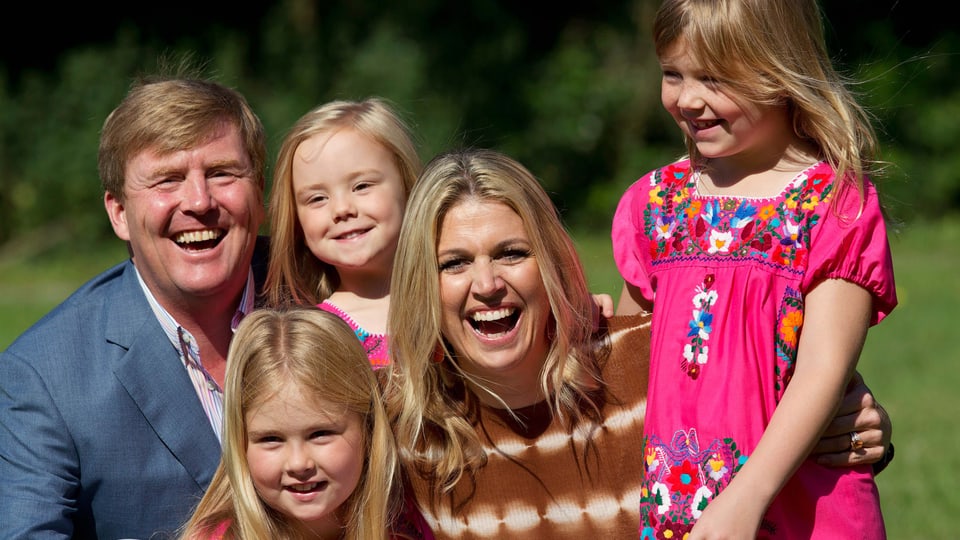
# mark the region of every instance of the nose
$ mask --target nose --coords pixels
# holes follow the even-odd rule
[[[204,213],[215,207],[217,203],[206,177],[201,174],[189,174],[184,183],[183,194],[183,202],[184,206],[188,211],[199,214]]]
[[[677,98],[677,106],[682,109],[687,110],[695,110],[702,109],[705,103],[702,97],[701,92],[702,87],[699,83],[690,81],[684,81],[680,86]]]
[[[291,443],[287,454],[287,458],[285,462],[285,467],[288,473],[295,476],[307,473],[311,473],[315,467],[315,463],[309,451],[301,444]]]
[[[332,211],[334,222],[341,222],[345,220],[356,216],[356,208],[352,196],[348,195],[340,195],[342,196],[332,197],[330,202],[332,206]]]
[[[503,291],[505,287],[504,281],[497,266],[493,261],[480,259],[474,262],[473,266],[472,287],[475,294],[484,298],[492,297]]]

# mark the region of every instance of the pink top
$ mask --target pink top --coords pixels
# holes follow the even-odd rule
[[[874,294],[872,322],[877,323],[897,305],[890,251],[875,188],[867,182],[862,214],[857,190],[844,189],[839,197],[833,169],[820,162],[797,176],[778,196],[771,198],[711,197],[696,193],[696,176],[685,159],[647,174],[626,190],[615,215],[612,235],[615,259],[623,278],[654,300],[649,387],[645,427],[644,463],[646,472],[641,503],[641,531],[645,537],[657,537],[671,529],[677,539],[691,529],[706,502],[718,494],[754,450],[794,370],[805,294],[822,279],[839,278],[858,284]],[[771,504],[758,532],[760,538],[885,538],[879,499],[869,466],[827,469],[807,460]]]
[[[318,308],[337,315],[347,323],[355,333],[360,340],[366,352],[372,368],[378,369],[389,365],[388,344],[387,336],[384,334],[375,334],[368,332],[359,326],[355,320],[346,312],[334,304],[326,300],[317,305]]]

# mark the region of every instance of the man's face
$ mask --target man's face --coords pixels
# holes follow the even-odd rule
[[[133,260],[144,280],[154,295],[166,309],[173,311],[188,309],[192,303],[217,295],[226,302],[233,302],[243,289],[259,227],[264,218],[262,195],[236,126],[225,124],[212,132],[211,136],[193,148],[161,155],[148,147],[128,161],[125,171],[124,201],[106,193],[104,203],[116,235],[129,243]]]

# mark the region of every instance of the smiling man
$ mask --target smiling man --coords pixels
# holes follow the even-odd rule
[[[209,483],[220,458],[221,400],[227,350],[233,329],[253,305],[255,290],[253,263],[263,211],[265,140],[262,124],[239,93],[214,82],[190,77],[140,80],[104,122],[99,149],[99,167],[106,211],[117,236],[127,243],[130,259],[95,277],[26,332],[0,356],[0,501],[0,538],[165,538],[176,533]]]

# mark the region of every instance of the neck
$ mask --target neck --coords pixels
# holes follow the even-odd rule
[[[375,271],[366,271],[355,269],[337,269],[340,283],[335,293],[348,293],[357,297],[368,299],[380,299],[389,296],[391,276],[391,270]]]

